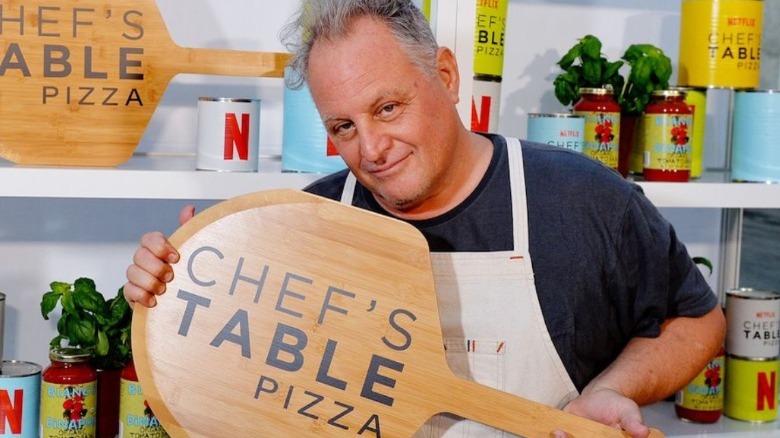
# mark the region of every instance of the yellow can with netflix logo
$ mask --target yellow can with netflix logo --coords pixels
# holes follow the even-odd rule
[[[778,389],[778,378],[777,380],[779,362],[777,357],[764,359],[749,359],[736,356],[728,355],[726,361],[724,404],[724,414],[729,417],[738,420],[757,423],[777,420]]]
[[[760,0],[683,0],[681,15],[678,76],[680,85],[700,87],[754,88],[759,86],[761,47],[764,2]]]

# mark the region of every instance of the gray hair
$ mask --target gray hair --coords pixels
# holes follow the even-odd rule
[[[309,54],[316,41],[323,38],[331,40],[345,37],[349,33],[352,22],[361,17],[370,17],[386,24],[404,51],[409,55],[411,62],[428,75],[435,75],[438,46],[429,24],[420,10],[409,0],[303,0],[299,11],[283,28],[280,35],[281,41],[293,55],[287,66],[295,73],[284,78],[287,86],[294,89],[300,88],[308,79]]]

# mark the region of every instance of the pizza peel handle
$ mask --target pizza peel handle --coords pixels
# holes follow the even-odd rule
[[[559,428],[574,436],[622,436],[620,431],[455,377],[447,367],[427,243],[420,233],[409,224],[298,191],[280,189],[237,197],[202,211],[169,238],[182,257],[174,266],[174,279],[153,310],[135,306],[132,334],[134,359],[144,394],[153,410],[171,436],[344,437],[362,436],[409,437],[436,413],[449,412],[524,436],[547,436]]]

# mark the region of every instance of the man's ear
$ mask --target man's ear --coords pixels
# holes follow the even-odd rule
[[[437,72],[446,89],[449,91],[453,103],[457,104],[459,101],[459,72],[456,58],[453,52],[448,47],[440,47],[437,51]]]

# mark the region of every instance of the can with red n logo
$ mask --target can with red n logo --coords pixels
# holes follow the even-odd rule
[[[17,437],[22,438],[39,436],[39,420],[41,375],[42,367],[36,363],[12,360],[7,360],[0,363],[0,437]]]
[[[260,115],[260,99],[200,97],[198,104],[198,123],[196,168],[200,170],[231,171],[245,171],[252,172],[258,170],[258,162]]]

